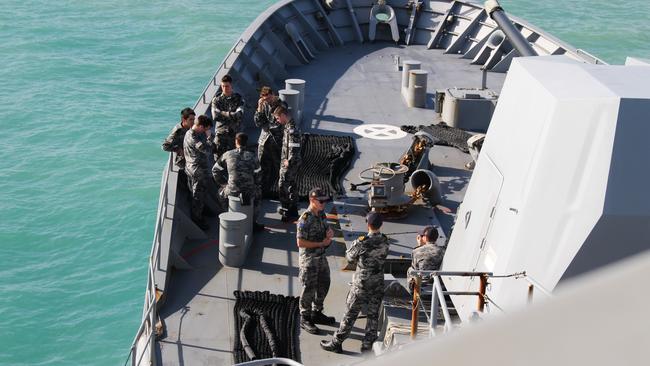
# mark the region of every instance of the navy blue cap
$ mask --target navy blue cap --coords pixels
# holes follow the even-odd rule
[[[367,214],[366,219],[367,223],[373,227],[375,228],[379,228],[383,223],[383,219],[381,215],[378,212],[372,211]]]

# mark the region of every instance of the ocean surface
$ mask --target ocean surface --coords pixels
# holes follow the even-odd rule
[[[3,0],[0,13],[0,150],[4,158],[0,159],[0,365],[122,365],[141,317],[147,266],[153,232],[161,172],[168,155],[159,149],[162,140],[177,121],[180,108],[192,106],[233,42],[255,17],[275,0],[150,1],[126,0],[59,0],[55,1]],[[615,2],[600,0],[501,0],[505,9],[577,47],[582,48],[610,63],[622,63],[627,55],[650,58],[650,2],[646,0]]]

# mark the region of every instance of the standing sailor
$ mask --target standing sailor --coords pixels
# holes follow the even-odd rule
[[[253,224],[256,231],[265,228],[257,222],[261,195],[259,179],[260,168],[255,153],[246,150],[248,137],[245,133],[239,132],[235,137],[235,148],[224,153],[214,165],[212,169],[213,178],[218,182],[223,170],[227,170],[228,180],[226,185],[220,190],[219,195],[224,209],[228,207],[228,196],[247,196],[249,200],[253,200],[254,207]]]
[[[369,351],[372,347],[373,342],[377,339],[378,323],[378,315],[384,292],[384,265],[389,249],[388,238],[379,231],[383,222],[381,215],[375,212],[370,212],[366,217],[369,233],[358,238],[346,252],[346,258],[350,264],[356,263],[357,267],[353,277],[353,283],[347,298],[345,314],[338,329],[334,334],[332,340],[328,341],[322,340],[320,344],[324,350],[341,353],[343,340],[347,339],[356,320],[362,308],[367,305],[367,315],[366,332],[361,345],[361,352]]]
[[[244,101],[241,95],[233,92],[232,81],[232,77],[226,74],[221,80],[221,89],[222,93],[212,99],[211,106],[212,117],[216,124],[214,142],[216,148],[214,152],[214,160],[217,161],[222,154],[230,150],[235,148],[234,141],[235,135],[239,132],[241,120],[243,116],[243,111]]]
[[[210,183],[210,173],[208,159],[213,150],[209,141],[212,122],[208,116],[201,115],[196,119],[192,128],[185,134],[183,146],[186,163],[185,168],[192,194],[191,216],[193,221],[202,229],[205,230],[209,227],[203,218],[204,202],[206,198],[206,193]]]
[[[329,290],[330,282],[330,271],[325,252],[327,247],[331,244],[333,233],[327,222],[324,210],[325,204],[329,198],[320,188],[316,187],[309,192],[309,205],[307,209],[300,217],[297,224],[297,244],[299,248],[299,278],[302,288],[299,305],[301,317],[300,324],[301,328],[312,334],[319,334],[319,328],[314,324],[335,324],[335,318],[323,315],[324,300]]]
[[[173,127],[169,135],[162,144],[162,148],[164,151],[177,153],[174,160],[177,167],[182,171],[185,167],[185,161],[183,147],[183,143],[186,132],[193,126],[195,118],[195,113],[193,109],[189,108],[184,108],[181,112],[181,121]]]
[[[278,186],[279,190],[279,199],[281,204],[282,222],[289,222],[298,218],[298,210],[297,208],[298,198],[297,175],[299,166],[301,163],[301,133],[294,121],[289,115],[287,108],[281,104],[275,109],[273,114],[276,119],[284,128],[282,144]]]
[[[280,164],[281,143],[283,136],[283,129],[281,125],[277,123],[272,113],[281,103],[280,99],[272,93],[272,89],[265,85],[261,90],[259,99],[257,109],[254,115],[254,121],[257,127],[261,128],[258,144],[258,158],[261,168],[261,180],[263,187],[269,187],[275,182]]]

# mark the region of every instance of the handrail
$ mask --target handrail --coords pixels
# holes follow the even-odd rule
[[[607,65],[607,63],[601,59],[582,49],[578,48],[576,49],[576,53],[581,54],[582,54],[591,58],[595,63],[596,64]]]
[[[161,235],[163,228],[163,223],[167,214],[168,200],[168,196],[169,174],[173,166],[173,153],[170,153],[167,165],[164,170],[161,182],[161,189],[159,199],[159,206],[157,211],[156,226],[152,247],[149,258],[147,285],[142,320],[132,344],[124,364],[125,366],[131,358],[131,366],[139,366],[144,357],[145,352],[148,351],[151,364],[155,357],[155,345],[157,310],[157,290],[154,269],[158,264],[161,241]],[[143,334],[148,334],[147,343],[141,352],[139,358],[136,362],[138,342]]]
[[[431,308],[431,315],[427,316],[429,324],[429,337],[434,336],[437,325],[439,308],[441,309],[444,321],[444,332],[448,332],[452,330],[452,320],[445,299],[445,295],[468,296],[478,296],[478,302],[477,309],[479,313],[483,313],[488,303],[503,311],[487,294],[488,278],[510,278],[519,279],[523,278],[530,284],[528,290],[528,303],[532,302],[533,292],[534,288],[538,289],[547,296],[552,296],[548,290],[524,271],[505,275],[495,275],[491,272],[442,271],[434,270],[419,270],[412,273],[415,277],[413,292],[414,296],[412,308],[411,329],[411,337],[414,338],[417,333],[418,314],[419,306],[421,302],[420,295],[420,288],[423,277],[433,278],[433,286]],[[480,277],[480,286],[478,291],[443,291],[441,276],[464,277]]]
[[[211,83],[208,83],[203,90],[199,98],[194,105],[194,109],[198,108],[199,103],[204,102],[202,103],[207,104],[206,99],[206,95],[211,85],[217,86],[217,82],[216,78],[220,71],[224,68],[230,68],[235,65],[231,65],[231,67],[226,66],[226,62],[231,55],[235,52],[237,47],[242,43],[246,44],[243,38],[239,38],[234,44],[228,52],[227,52],[219,66],[216,70],[211,79]]]

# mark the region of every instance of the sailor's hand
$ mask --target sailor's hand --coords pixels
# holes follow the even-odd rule
[[[445,206],[441,205],[436,205],[435,208],[436,208],[442,212],[446,214],[451,214],[452,212],[453,211],[449,208]]]
[[[261,112],[266,102],[264,97],[262,97],[258,100],[258,104],[257,111],[260,112]]]
[[[330,228],[328,228],[326,234],[326,238],[329,239],[333,238],[334,234],[333,230]]]
[[[288,168],[289,164],[287,159],[284,159],[282,162],[282,164],[284,168]]]
[[[330,238],[326,238],[326,239],[322,241],[321,246],[322,247],[328,247],[331,243],[332,239]]]

